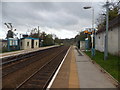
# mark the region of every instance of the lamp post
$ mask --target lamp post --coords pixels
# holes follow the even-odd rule
[[[108,1],[107,1],[105,6],[106,8],[106,30],[105,37],[105,41],[104,54],[104,60],[107,60],[108,56],[108,33],[109,23],[108,25],[109,19],[109,5],[110,5]]]
[[[82,7],[85,9],[91,9],[92,8],[92,31],[94,31],[92,34],[93,35],[92,42],[92,47],[91,52],[93,57],[95,54],[95,34],[94,23],[94,8],[92,7],[88,6],[90,7]]]

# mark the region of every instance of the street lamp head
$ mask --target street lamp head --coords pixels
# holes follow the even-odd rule
[[[105,16],[107,15],[105,14],[104,12],[103,14],[99,14]]]
[[[93,8],[89,6],[87,7],[83,7],[84,9],[88,9]]]
[[[13,30],[16,31],[16,29]]]

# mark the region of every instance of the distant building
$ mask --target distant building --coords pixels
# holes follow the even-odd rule
[[[37,38],[25,37],[27,38],[22,38],[20,41],[20,49],[28,49],[35,48],[39,48],[39,39]]]
[[[6,52],[7,48],[7,40],[5,39],[0,39],[0,51],[4,51],[5,50]]]
[[[7,40],[5,39],[0,39],[0,47],[7,47]]]
[[[85,41],[80,41],[80,48],[81,50],[85,50],[86,49],[85,45]]]
[[[109,24],[108,37],[108,52],[113,55],[119,55],[120,57],[120,40],[119,42],[120,38],[120,15],[114,19],[112,21],[111,20]],[[96,50],[98,50],[102,52],[104,52],[105,40],[105,30],[106,30],[104,26],[102,29],[101,27],[101,29],[97,31],[96,36],[95,44]]]

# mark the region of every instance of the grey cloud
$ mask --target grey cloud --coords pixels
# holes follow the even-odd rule
[[[40,25],[42,27],[55,28],[56,30],[58,29],[75,30],[79,29],[78,30],[83,27],[90,26],[91,24],[91,10],[84,10],[83,7],[85,6],[92,5],[91,3],[85,2],[73,2],[75,3],[67,2],[68,3],[64,2],[63,3],[58,2],[54,3],[56,2],[3,2],[2,4],[2,8],[3,22],[12,22],[16,28],[19,27],[28,27],[27,25],[31,26],[32,27]],[[94,6],[100,8],[95,3]],[[97,12],[98,13],[99,9]]]

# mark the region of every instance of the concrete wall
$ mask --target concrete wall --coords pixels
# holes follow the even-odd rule
[[[20,43],[20,49],[31,49],[31,39],[22,39]],[[28,43],[29,43],[29,44],[28,45]]]
[[[110,29],[108,33],[108,52],[114,55],[117,55],[118,53],[118,27],[113,27],[115,28]]]
[[[120,31],[119,32],[120,26],[116,26],[118,27],[111,28],[108,32],[108,51],[110,54],[117,55],[119,54],[120,56],[120,49],[119,45],[120,45],[119,39]],[[105,40],[104,42],[105,38],[105,32],[103,32],[96,35],[96,41],[95,39],[96,43],[96,50],[98,50],[102,52],[104,51],[104,44]]]
[[[85,50],[85,41],[80,41],[80,48],[81,50]]]
[[[34,40],[34,48],[38,48],[39,46],[39,40]]]
[[[105,32],[104,32],[102,33],[101,33],[97,35],[96,34],[95,41],[95,46],[96,50],[98,50],[102,52],[104,52],[104,44],[105,40],[104,42],[105,38]]]

